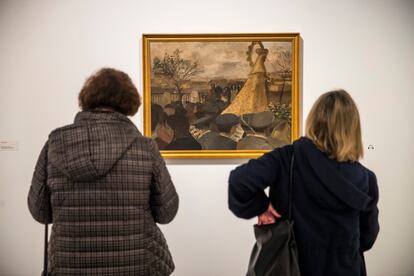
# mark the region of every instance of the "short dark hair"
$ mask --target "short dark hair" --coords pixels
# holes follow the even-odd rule
[[[79,94],[78,101],[79,99],[79,105],[83,111],[90,111],[97,108],[110,108],[125,115],[131,116],[135,114],[141,104],[140,96],[139,96],[138,91],[127,74],[118,70],[110,68],[102,68],[87,79]]]
[[[184,116],[183,115],[175,114],[176,115],[169,116],[167,120],[167,123],[171,128],[174,132],[175,136],[175,138],[180,138],[185,137],[189,135],[189,123],[188,119]]]

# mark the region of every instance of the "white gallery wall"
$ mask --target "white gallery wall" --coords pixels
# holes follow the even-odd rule
[[[32,219],[27,208],[27,195],[35,163],[42,146],[52,129],[72,122],[77,110],[77,95],[86,77],[100,67],[108,66],[127,71],[142,92],[141,39],[142,33],[217,33],[300,32],[303,40],[301,86],[303,115],[307,114],[313,102],[321,93],[334,88],[345,88],[352,94],[360,109],[366,153],[363,163],[377,173],[380,189],[380,219],[381,229],[376,245],[367,255],[368,274],[376,276],[414,276],[414,168],[414,112],[412,108],[414,104],[414,1],[384,1],[354,0],[342,1],[212,0],[206,1],[184,0],[113,1],[95,0],[58,1],[16,0],[0,0],[0,140],[18,141],[18,151],[0,151],[0,275],[11,276],[39,275],[42,266],[43,250],[43,227]],[[244,275],[253,240],[252,224],[256,221],[245,221],[235,218],[227,208],[227,180],[230,170],[245,160],[168,160],[168,167],[182,201],[176,220],[169,225],[162,227],[175,260],[177,276],[235,276]],[[131,119],[142,129],[142,111]],[[371,143],[375,150],[366,150]]]

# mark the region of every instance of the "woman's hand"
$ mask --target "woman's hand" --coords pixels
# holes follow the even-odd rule
[[[276,222],[276,219],[281,217],[281,215],[275,210],[271,204],[269,204],[269,206],[267,210],[265,212],[258,216],[258,225],[261,225],[272,224]]]

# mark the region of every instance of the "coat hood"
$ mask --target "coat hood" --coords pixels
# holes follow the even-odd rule
[[[84,182],[100,178],[106,175],[123,155],[140,134],[136,127],[127,117],[120,113],[114,112],[88,112],[80,112],[76,115],[74,124],[57,129],[52,132],[49,137],[49,147],[48,158],[52,164],[70,179],[77,182]]]
[[[335,210],[340,210],[349,207],[355,210],[365,210],[372,199],[368,194],[369,184],[369,171],[358,162],[338,162],[330,158],[316,147],[310,139],[303,137],[293,144],[294,147],[295,161],[299,166],[295,166],[295,170],[299,170],[300,174],[312,177],[312,181],[303,181],[309,193],[315,197],[317,202],[324,207]],[[301,172],[300,170],[307,170]]]

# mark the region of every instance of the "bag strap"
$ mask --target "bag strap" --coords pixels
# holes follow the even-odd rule
[[[44,276],[48,275],[48,241],[48,225],[46,222],[45,226],[44,247],[44,264],[43,269],[42,276]]]
[[[289,202],[288,217],[289,221],[291,221],[292,213],[292,203],[293,185],[293,178],[294,160],[294,152],[292,152],[292,155],[290,165],[290,170],[289,187]]]

